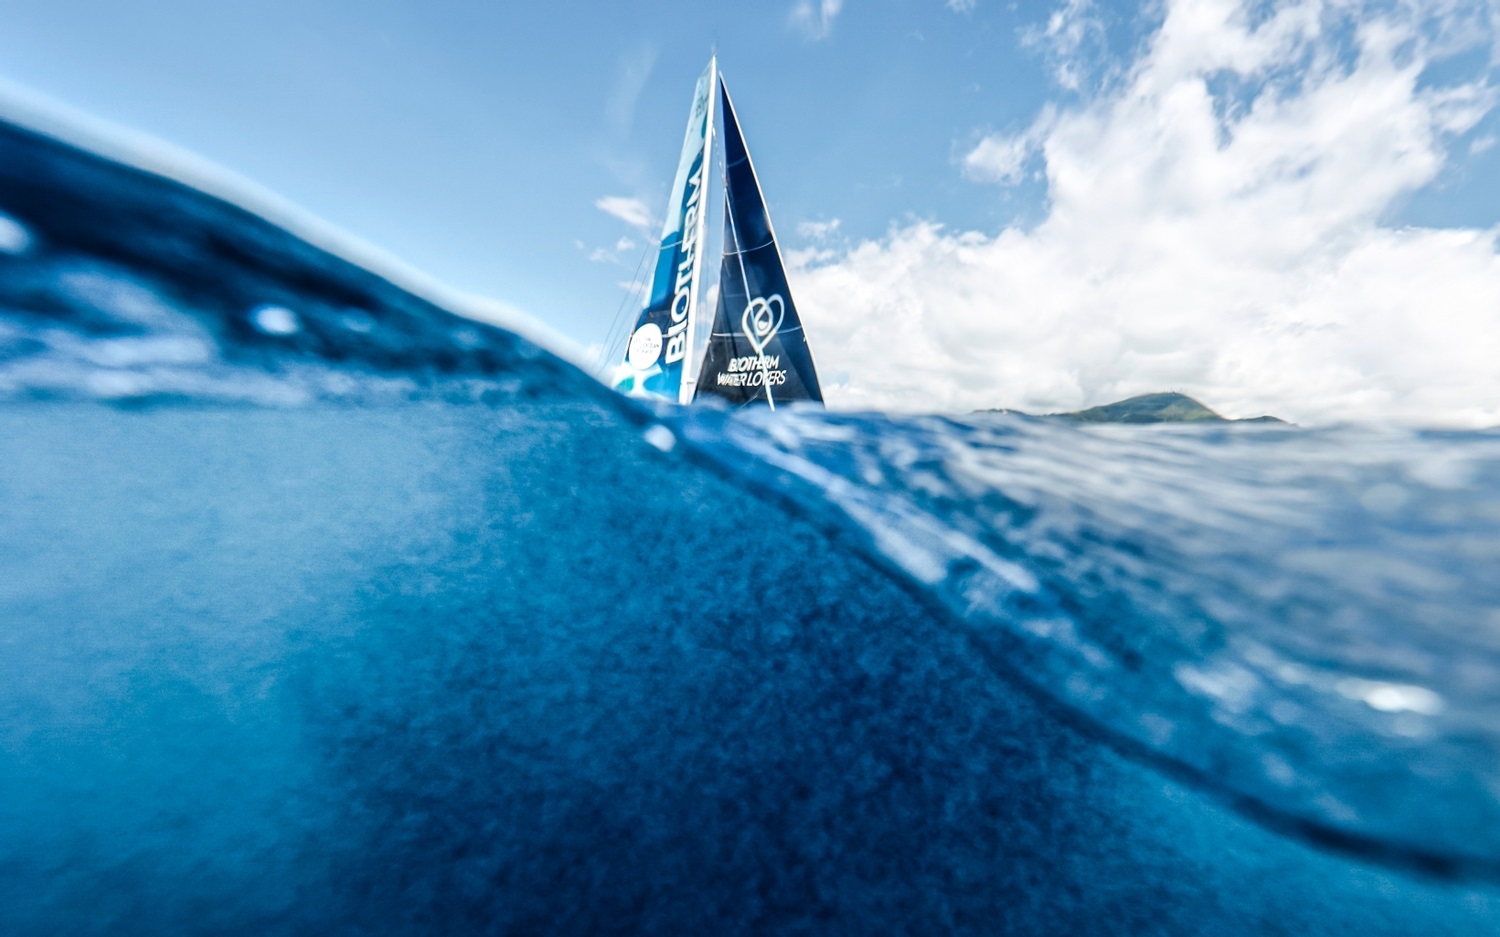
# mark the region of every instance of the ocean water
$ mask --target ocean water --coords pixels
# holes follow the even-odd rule
[[[11,125],[0,126],[0,934],[681,933],[1185,935],[1500,934],[1500,434],[1259,426],[1082,428],[1017,417],[913,417],[655,407],[621,398],[521,336],[467,320],[217,198]]]

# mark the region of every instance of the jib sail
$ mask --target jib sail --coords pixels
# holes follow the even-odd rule
[[[718,81],[722,114],[725,169],[725,231],[717,307],[696,388],[697,395],[713,394],[738,405],[764,401],[773,408],[779,403],[803,400],[823,402],[815,367],[791,293],[766,206],[723,79]]]
[[[651,288],[627,344],[625,358],[616,374],[615,389],[626,393],[659,395],[687,404],[693,397],[693,377],[698,373],[692,362],[702,266],[700,251],[706,227],[706,198],[714,124],[714,91],[717,76],[716,61],[712,61],[698,80]]]

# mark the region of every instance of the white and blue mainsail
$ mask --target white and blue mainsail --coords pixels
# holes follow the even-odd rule
[[[713,59],[698,81],[650,293],[633,329],[615,381],[616,389],[629,394],[657,396],[685,403],[708,393],[736,405],[823,400],[815,366],[792,295],[765,202],[725,85]],[[723,121],[725,230],[716,306],[706,341],[699,338],[704,311],[700,302],[702,261],[709,201],[707,197],[714,151],[716,101]]]
[[[714,92],[717,76],[716,60],[712,60],[698,80],[650,291],[628,342],[624,361],[616,374],[615,388],[628,394],[661,396],[683,403],[692,401],[696,374],[691,362],[696,336],[702,263],[701,250],[706,229],[707,185],[709,180],[714,126]]]
[[[725,169],[725,229],[717,307],[697,383],[697,395],[712,394],[737,405],[762,402],[771,405],[794,401],[823,401],[813,358],[791,293],[765,201],[723,79],[719,83],[722,113]]]

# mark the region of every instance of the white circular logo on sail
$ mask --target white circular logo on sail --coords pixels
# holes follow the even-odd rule
[[[751,300],[742,314],[742,330],[757,355],[763,355],[765,348],[778,332],[784,318],[784,300],[777,294],[767,298],[756,298]]]
[[[644,371],[656,364],[663,346],[663,333],[658,325],[648,322],[637,329],[630,340],[627,357],[628,362],[634,369]]]

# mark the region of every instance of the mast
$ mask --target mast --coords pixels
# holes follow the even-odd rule
[[[798,400],[823,401],[816,369],[786,277],[785,269],[759,183],[723,78],[719,75],[718,88],[722,114],[725,161],[725,229],[718,298],[710,338],[696,384],[696,394],[713,394],[736,404],[764,402],[774,409],[777,403]]]
[[[697,323],[701,316],[701,287],[703,265],[701,258],[693,266],[686,332],[686,356],[683,363],[682,377],[678,403],[689,404],[695,396],[698,373],[693,357],[696,347]],[[706,192],[707,184],[712,175],[715,129],[715,102],[717,97],[712,90],[719,83],[716,54],[713,53],[708,67],[709,85],[708,103],[705,125],[705,139],[702,151],[700,192]],[[706,244],[708,201],[707,197],[700,197],[694,241],[700,246]]]
[[[663,231],[651,288],[628,341],[623,361],[616,370],[614,389],[630,394],[658,396],[684,403],[692,399],[695,369],[693,360],[694,321],[700,313],[701,249],[705,227],[717,68],[715,56],[698,80]]]

